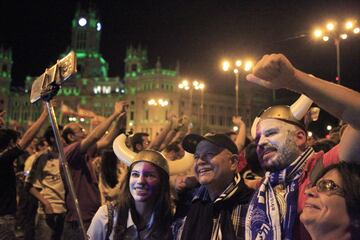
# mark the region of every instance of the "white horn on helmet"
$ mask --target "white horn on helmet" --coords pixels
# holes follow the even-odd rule
[[[113,150],[118,159],[125,163],[128,167],[129,166],[133,163],[134,156],[135,158],[136,153],[132,151],[127,147],[125,143],[126,141],[126,135],[124,134],[122,134],[117,137],[116,138],[113,143]]]
[[[185,151],[185,155],[180,159],[173,161],[168,160],[169,169],[170,175],[175,175],[186,172],[193,167],[194,163],[194,159],[193,154],[189,153]]]
[[[290,106],[290,110],[292,114],[296,119],[300,121],[305,115],[307,113],[313,102],[312,100],[305,95],[302,94],[296,102],[295,102]]]

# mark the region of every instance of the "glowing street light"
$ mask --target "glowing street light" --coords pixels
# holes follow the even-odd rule
[[[148,100],[148,105],[151,106],[157,106],[164,107],[168,106],[169,102],[168,100],[165,100],[161,98],[159,99],[152,99]]]
[[[230,67],[230,62],[226,61],[224,61],[223,64],[223,71],[228,71]]]
[[[349,20],[340,25],[334,21],[329,22],[322,28],[318,28],[314,30],[313,34],[316,40],[317,39],[323,38],[321,39],[326,42],[332,39],[336,48],[337,75],[336,78],[338,84],[341,84],[340,58],[340,41],[348,39],[350,34],[357,34],[360,32],[360,28],[356,26],[356,21],[352,20]]]
[[[227,60],[223,61],[222,65],[222,69],[225,71],[232,69],[235,75],[235,86],[236,100],[236,104],[235,108],[236,116],[238,116],[239,106],[239,77],[241,70],[247,72],[251,70],[253,66],[253,62],[248,60],[246,61],[245,62],[239,59],[236,59],[232,67],[232,64],[228,61]]]

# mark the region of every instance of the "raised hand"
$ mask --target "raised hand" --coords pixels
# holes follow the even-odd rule
[[[245,125],[245,124],[242,119],[241,116],[233,116],[232,118],[233,124],[237,126],[241,126]]]
[[[128,103],[127,101],[119,101],[115,103],[114,108],[114,113],[115,113],[119,114],[127,111]]]
[[[246,78],[248,81],[253,82],[264,87],[272,89],[286,88],[290,89],[294,89],[294,85],[296,84],[295,74],[296,70],[293,66],[285,56],[281,54],[272,54],[270,55],[264,55],[260,61],[254,66],[252,74],[248,74]]]

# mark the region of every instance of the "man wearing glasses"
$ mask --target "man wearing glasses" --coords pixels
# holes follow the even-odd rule
[[[306,229],[299,227],[299,215],[303,210],[306,197],[304,193],[306,187],[322,168],[342,160],[348,162],[358,158],[360,151],[358,144],[360,137],[359,131],[360,127],[360,94],[347,88],[328,82],[307,74],[293,67],[286,57],[280,54],[273,54],[264,56],[255,66],[252,74],[247,75],[247,80],[272,89],[285,88],[296,92],[305,94],[316,102],[319,106],[340,119],[349,124],[343,134],[339,144],[325,154],[323,152],[315,153],[313,149],[306,145],[307,133],[304,125],[301,121],[307,110],[311,105],[311,101],[304,96],[295,104],[290,107],[286,106],[276,106],[266,109],[254,122],[252,130],[257,146],[257,153],[261,166],[267,171],[259,189],[254,195],[248,210],[246,221],[246,239],[307,239]]]

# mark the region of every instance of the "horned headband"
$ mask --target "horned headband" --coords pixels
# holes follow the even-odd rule
[[[152,150],[144,150],[138,153],[136,153],[129,149],[125,144],[126,136],[125,134],[121,134],[114,140],[113,144],[113,148],[114,152],[118,159],[124,163],[128,166],[130,166],[135,163],[140,161],[144,161],[152,163],[164,170],[164,171],[170,175],[175,175],[186,172],[192,167],[194,163],[194,159],[192,154],[185,152],[184,158],[177,160],[173,161],[166,159],[164,155],[158,151]]]
[[[285,105],[281,105],[273,106],[268,108],[264,111],[257,117],[255,119],[252,126],[251,131],[251,135],[255,140],[256,136],[256,129],[259,122],[264,119],[277,119],[297,125],[305,130],[304,124],[301,120],[305,115],[311,106],[313,102],[311,99],[304,95],[301,95],[297,101],[290,106]]]

